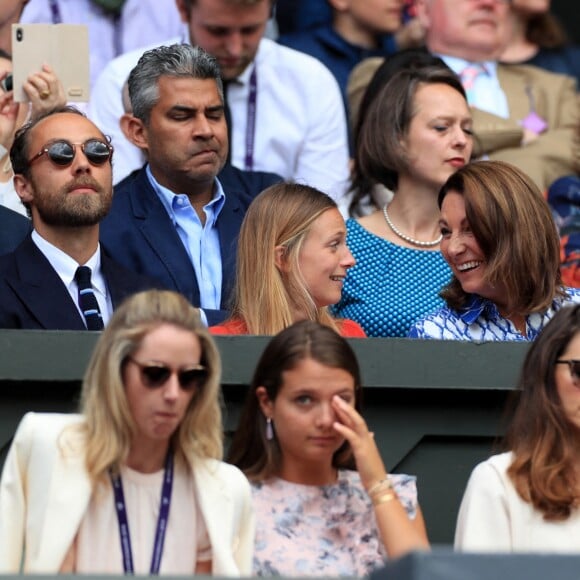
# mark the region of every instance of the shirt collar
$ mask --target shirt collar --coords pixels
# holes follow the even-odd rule
[[[176,224],[175,209],[177,203],[177,199],[183,196],[188,197],[183,193],[176,193],[158,183],[151,171],[148,163],[146,169],[146,174],[151,184],[174,224]],[[203,208],[208,216],[209,225],[214,226],[225,203],[225,193],[221,184],[216,177],[214,180],[214,190],[212,198]]]
[[[32,239],[41,252],[48,260],[67,288],[70,286],[74,279],[75,273],[80,264],[67,254],[40,236],[36,230],[32,231]],[[95,252],[84,265],[91,269],[91,283],[100,293],[106,296],[107,294],[103,276],[101,274],[101,258],[100,245],[97,245],[97,249]]]
[[[444,55],[435,55],[440,57],[445,63],[450,68],[458,75],[469,65],[478,64],[482,66],[488,76],[495,78],[497,75],[497,61],[482,61],[475,63],[457,57]]]
[[[468,300],[467,304],[462,309],[459,313],[459,318],[467,325],[473,324],[481,315],[485,313],[486,318],[490,320],[496,320],[501,317],[495,303],[476,294],[472,294]]]

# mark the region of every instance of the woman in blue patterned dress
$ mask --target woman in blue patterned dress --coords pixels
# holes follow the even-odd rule
[[[347,220],[347,238],[349,247],[357,262],[351,270],[343,288],[341,301],[332,309],[336,315],[354,320],[362,326],[368,336],[405,336],[416,319],[443,304],[438,294],[450,277],[450,271],[439,250],[440,236],[438,221],[437,193],[447,178],[459,168],[469,162],[472,150],[472,121],[464,90],[458,78],[439,59],[423,56],[417,61],[393,73],[371,102],[357,134],[355,148],[355,188],[362,175],[364,182],[382,184],[395,193],[389,204],[373,202],[377,207],[372,214]],[[369,196],[369,191],[359,191],[355,201]]]
[[[387,474],[373,436],[359,412],[362,389],[358,364],[353,351],[346,341],[330,328],[312,321],[301,321],[285,329],[273,338],[260,357],[230,451],[229,461],[240,468],[251,481],[257,529],[254,556],[254,575],[310,576],[364,576],[383,563],[385,557],[397,557],[413,549],[427,549],[428,545],[423,519],[417,501],[415,478],[411,476]]]
[[[580,290],[563,287],[561,279],[559,237],[548,205],[538,188],[528,176],[516,167],[500,161],[482,161],[471,164],[451,176],[441,190],[438,200],[441,211],[441,251],[452,269],[453,277],[442,293],[446,306],[418,321],[410,331],[409,337],[479,341],[519,341],[534,340],[540,331],[564,303],[580,302]]]

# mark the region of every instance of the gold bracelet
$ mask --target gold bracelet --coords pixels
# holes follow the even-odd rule
[[[373,498],[372,502],[375,507],[382,504],[387,503],[391,501],[397,497],[395,492],[394,491],[390,491],[388,492]]]
[[[367,492],[371,498],[379,494],[384,491],[392,490],[393,488],[390,478],[387,476],[382,480],[381,480],[372,486]]]

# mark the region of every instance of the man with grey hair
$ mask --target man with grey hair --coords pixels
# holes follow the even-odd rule
[[[516,165],[531,177],[543,192],[558,177],[573,173],[578,162],[578,152],[574,137],[578,129],[578,103],[574,80],[564,75],[555,74],[529,65],[507,65],[497,62],[508,38],[509,0],[416,0],[417,14],[425,29],[425,42],[430,52],[441,57],[450,68],[459,75],[464,85],[473,114],[477,153]]]
[[[166,43],[187,42],[201,47],[217,59],[226,85],[227,100],[231,114],[231,163],[240,169],[267,171],[317,187],[338,200],[348,188],[348,149],[346,119],[340,91],[332,73],[314,58],[280,45],[263,36],[275,0],[175,0],[183,21],[187,26],[187,33]],[[126,140],[119,126],[119,120],[123,114],[121,94],[123,85],[141,53],[133,51],[114,59],[104,70],[94,87],[89,108],[89,116],[111,135],[116,157],[114,181],[118,181],[140,166],[139,152]]]
[[[185,44],[159,47],[145,52],[129,76],[128,87],[133,113],[127,122],[126,130],[132,143],[144,151],[148,162],[142,169],[116,186],[111,212],[101,225],[101,243],[114,254],[118,261],[136,271],[158,279],[165,286],[182,293],[196,306],[200,307],[206,323],[215,324],[228,316],[225,307],[234,278],[237,239],[242,220],[253,196],[245,192],[232,189],[225,190],[216,177],[226,162],[228,146],[222,84],[218,62],[201,48]]]

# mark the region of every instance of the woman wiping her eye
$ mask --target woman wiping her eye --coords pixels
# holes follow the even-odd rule
[[[311,321],[301,321],[289,327],[273,338],[260,358],[230,450],[229,460],[243,471],[251,481],[257,528],[253,573],[257,575],[308,576],[364,576],[383,564],[386,557],[394,558],[412,550],[429,548],[425,528],[418,502],[414,476],[387,474],[373,436],[360,413],[362,388],[357,360],[349,344],[332,329]]]

